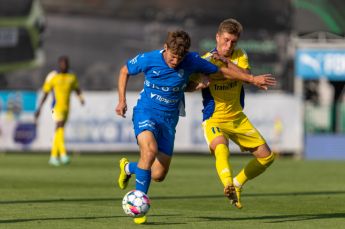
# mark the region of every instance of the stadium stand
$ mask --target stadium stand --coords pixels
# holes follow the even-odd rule
[[[116,86],[114,74],[127,58],[131,57],[140,50],[159,49],[166,31],[172,28],[181,27],[189,31],[192,37],[192,49],[203,53],[213,47],[213,38],[216,26],[222,19],[230,17],[238,18],[246,28],[240,43],[246,50],[251,58],[254,73],[271,72],[276,75],[279,83],[276,89],[293,93],[294,87],[293,57],[288,54],[292,37],[303,35],[321,28],[329,32],[343,36],[344,32],[345,10],[344,2],[340,0],[306,1],[301,0],[291,1],[285,0],[281,1],[267,0],[256,2],[245,0],[240,2],[230,1],[220,1],[220,5],[207,1],[187,1],[178,0],[171,2],[164,2],[157,0],[141,1],[137,0],[129,1],[93,1],[77,0],[72,2],[65,0],[58,1],[48,0],[41,0],[47,19],[47,26],[44,38],[44,44],[45,62],[42,67],[32,70],[23,70],[6,73],[7,83],[6,89],[22,89],[37,90],[46,74],[53,66],[58,55],[65,53],[70,56],[74,67],[74,71],[78,73],[82,87],[87,90],[113,90]],[[316,15],[309,6],[309,2],[313,2],[325,12],[333,13],[328,21],[320,15]],[[140,90],[143,82],[139,79],[129,85],[129,90]]]

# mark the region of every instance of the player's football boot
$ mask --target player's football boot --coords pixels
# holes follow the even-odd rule
[[[134,223],[137,224],[145,224],[147,221],[147,217],[145,216],[141,216],[143,217],[138,217],[133,219]]]
[[[242,187],[239,187],[235,186],[235,188],[237,199],[237,203],[235,203],[235,206],[239,209],[241,209],[243,207],[240,200],[241,196],[242,189],[240,188]]]
[[[64,155],[60,157],[61,164],[66,165],[70,163],[70,157],[66,155]]]
[[[57,157],[50,157],[49,161],[48,162],[49,165],[56,166],[60,166],[60,162]]]
[[[237,195],[235,186],[231,185],[227,185],[224,189],[224,195],[229,199],[231,204],[238,208],[240,208],[243,206],[240,206]]]
[[[119,161],[119,165],[120,171],[118,181],[118,185],[120,189],[125,189],[127,187],[129,179],[131,178],[131,175],[127,175],[126,170],[125,172],[125,167],[129,162],[127,158],[123,158]]]

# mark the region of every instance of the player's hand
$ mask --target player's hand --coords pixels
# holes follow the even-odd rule
[[[200,78],[200,80],[196,86],[196,88],[194,89],[198,90],[203,89],[208,87],[210,83],[210,80],[208,76],[204,75],[203,74]]]
[[[219,60],[226,64],[228,64],[228,60],[224,57],[220,56],[218,52],[217,51],[213,51],[212,54],[212,58],[216,59],[214,60]]]
[[[252,84],[253,84],[261,89],[266,90],[271,86],[275,86],[276,85],[276,81],[275,77],[270,74],[264,74],[262,75],[254,76]]]
[[[126,102],[119,102],[115,110],[117,114],[118,115],[123,117],[124,118],[126,117],[125,114],[127,110],[127,106]]]

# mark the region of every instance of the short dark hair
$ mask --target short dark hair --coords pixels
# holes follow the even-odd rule
[[[218,28],[218,33],[220,34],[224,32],[226,32],[230,34],[237,35],[238,37],[240,36],[242,31],[243,31],[243,27],[240,22],[239,23],[236,19],[230,18],[221,22]]]
[[[63,55],[58,58],[58,62],[65,61],[65,62],[69,62],[69,59],[67,55]]]
[[[177,30],[179,31],[168,32],[168,34],[165,43],[166,44],[168,49],[171,50],[172,53],[182,57],[186,55],[191,45],[191,41],[190,37],[187,32],[186,32],[182,30]]]
[[[60,56],[58,59],[59,71],[64,73],[69,71],[69,60],[68,56]]]

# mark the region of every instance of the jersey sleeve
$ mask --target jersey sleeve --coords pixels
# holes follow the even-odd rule
[[[244,69],[249,69],[252,67],[250,67],[248,58],[247,54],[243,49],[239,49],[238,65],[240,67]]]
[[[193,63],[196,69],[194,70],[199,73],[210,74],[218,72],[218,67],[215,65],[211,63],[205,59],[201,58],[198,53],[193,53]]]
[[[212,54],[211,52],[209,52],[205,53],[202,57],[202,58],[207,60],[207,61],[211,62]]]
[[[53,72],[50,72],[47,76],[43,85],[42,90],[43,92],[48,93],[52,90],[53,86],[53,79],[56,74],[56,71],[51,71]]]
[[[147,59],[145,54],[140,54],[127,61],[128,74],[131,75],[136,75],[140,73],[145,71],[146,62],[146,58]]]

